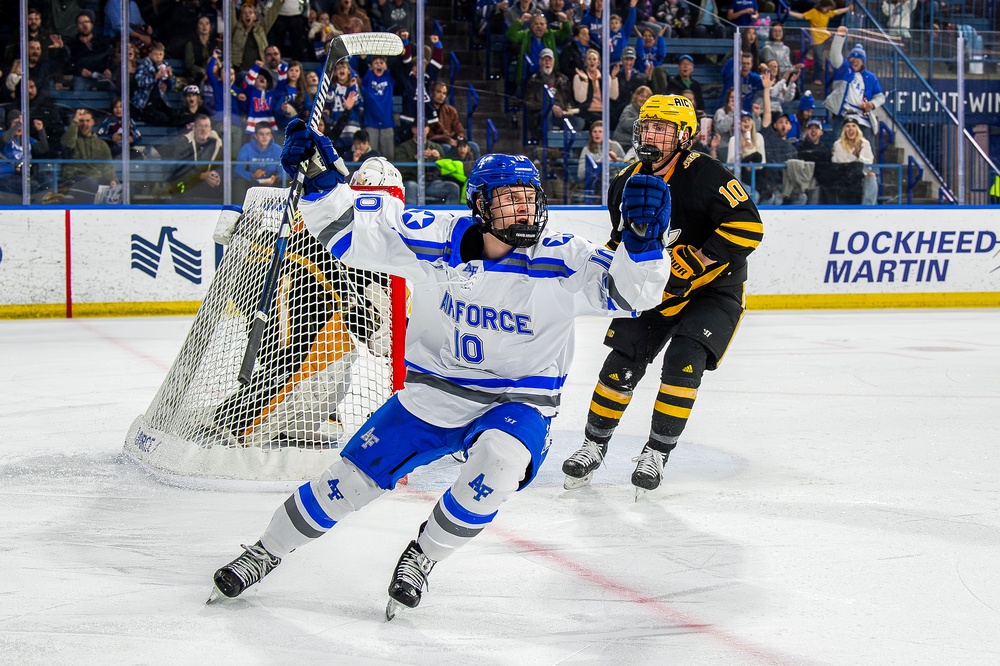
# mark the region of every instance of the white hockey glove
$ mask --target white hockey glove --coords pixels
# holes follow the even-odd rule
[[[242,213],[242,206],[234,205],[225,205],[220,213],[216,227],[213,233],[214,242],[224,245],[228,245],[236,228],[238,222]]]

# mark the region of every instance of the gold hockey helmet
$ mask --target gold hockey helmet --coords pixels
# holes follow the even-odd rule
[[[639,116],[634,125],[633,144],[637,146],[642,145],[641,128],[643,120],[655,120],[668,122],[676,126],[678,143],[684,134],[684,130],[688,130],[688,140],[678,147],[685,148],[691,144],[697,132],[697,115],[693,104],[686,97],[679,95],[660,95],[651,95],[640,109]]]

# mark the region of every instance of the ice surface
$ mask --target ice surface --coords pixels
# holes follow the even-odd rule
[[[1000,310],[749,313],[721,369],[706,376],[690,425],[669,462],[664,486],[636,505],[628,478],[645,436],[659,371],[655,366],[642,384],[590,489],[563,491],[560,462],[578,446],[593,384],[604,356],[602,319],[580,320],[577,353],[547,463],[532,486],[509,501],[491,527],[435,570],[422,606],[385,623],[386,586],[395,560],[456,473],[450,458],[412,474],[411,483],[338,525],[328,536],[288,557],[264,582],[233,602],[206,607],[212,572],[257,538],[284,494],[194,491],[164,486],[118,458],[131,419],[146,409],[183,340],[190,318],[92,319],[0,322],[0,663],[5,664],[619,664],[1000,664],[1000,337]]]

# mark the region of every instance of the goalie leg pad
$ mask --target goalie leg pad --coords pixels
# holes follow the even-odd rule
[[[448,556],[484,529],[495,517],[501,504],[519,488],[532,462],[532,457],[525,445],[511,434],[490,428],[481,433],[474,445],[469,450],[469,458],[462,466],[458,478],[439,500],[418,539],[418,543],[425,554],[432,560],[439,561]]]
[[[339,459],[326,470],[318,479],[302,485],[279,507],[261,538],[261,542],[270,553],[282,558],[295,549],[323,535],[338,522],[351,513],[362,508],[385,492],[371,479],[348,460]]]

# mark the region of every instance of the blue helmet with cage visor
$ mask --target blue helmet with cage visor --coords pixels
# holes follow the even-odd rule
[[[535,244],[541,236],[547,221],[547,203],[541,185],[538,171],[530,159],[522,155],[490,154],[481,157],[474,165],[466,183],[467,202],[475,217],[485,226],[485,231],[507,244],[516,247],[527,247]],[[515,210],[514,220],[497,229],[496,224],[499,220],[493,208],[494,196],[505,196],[501,188],[507,188],[510,199],[502,202]],[[528,196],[528,189],[534,194]]]

